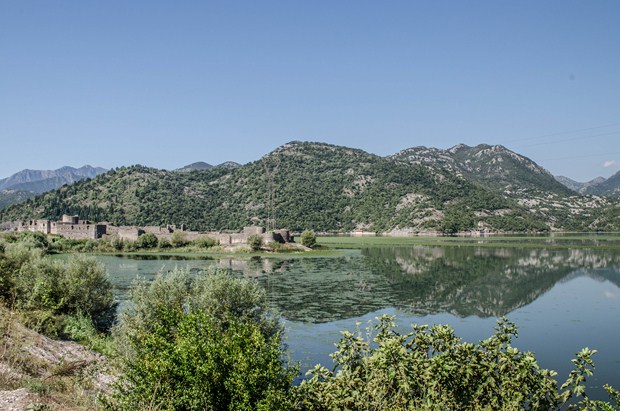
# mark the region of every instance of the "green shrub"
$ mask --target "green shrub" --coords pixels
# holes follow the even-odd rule
[[[102,264],[91,258],[79,256],[70,258],[67,262],[55,261],[45,257],[34,256],[22,263],[17,273],[13,276],[14,294],[16,307],[41,324],[53,322],[55,328],[62,323],[51,318],[81,312],[91,317],[99,329],[105,329],[111,325],[115,316],[116,304],[113,298],[111,285],[107,278],[107,274]],[[39,328],[49,333],[54,333],[48,325]]]
[[[166,238],[160,238],[158,243],[158,247],[161,249],[167,249],[172,247],[171,241]]]
[[[202,236],[197,238],[193,241],[193,245],[194,245],[201,248],[210,248],[214,246],[219,245],[219,241],[213,238],[206,236]]]
[[[186,233],[185,233],[181,231],[176,231],[172,234],[171,239],[171,243],[173,247],[182,247],[188,244],[187,238],[186,237]]]
[[[553,372],[539,367],[533,355],[528,352],[522,352],[511,346],[511,338],[516,335],[516,326],[504,320],[500,321],[495,335],[475,345],[461,341],[449,326],[413,326],[413,332],[403,335],[395,331],[392,317],[384,316],[373,328],[357,334],[346,332],[337,346],[338,350],[332,356],[337,366],[332,371],[320,366],[311,371],[312,379],[303,382],[300,388],[307,410],[357,409],[388,410],[428,409],[463,410],[549,410],[558,406],[559,398]]]
[[[95,240],[90,239],[83,242],[81,251],[84,252],[88,252],[86,253],[93,252],[98,246],[98,244],[96,240]]]
[[[111,245],[113,249],[117,251],[121,251],[123,250],[125,246],[125,242],[122,238],[118,237],[113,237],[111,241]]]
[[[301,237],[301,242],[304,246],[312,248],[316,245],[316,235],[314,231],[308,230],[306,230],[302,232]]]
[[[40,232],[23,232],[19,233],[17,242],[24,243],[34,248],[44,249],[48,249],[49,245],[48,239],[46,235]]]
[[[263,238],[261,235],[257,234],[253,234],[248,237],[247,243],[249,247],[250,246],[253,251],[257,251],[258,250],[262,247],[263,243]]]
[[[63,332],[64,336],[70,339],[88,347],[98,352],[108,355],[113,355],[115,352],[113,346],[113,340],[109,335],[101,334],[90,317],[79,312],[78,313],[66,316],[63,322]]]
[[[136,247],[142,249],[147,249],[154,248],[158,246],[158,240],[155,234],[151,233],[144,233],[138,237],[138,239],[136,242]]]
[[[281,342],[281,326],[266,312],[264,291],[255,283],[230,277],[220,272],[192,278],[186,270],[175,270],[167,275],[160,275],[149,285],[144,283],[138,284],[132,289],[132,306],[122,316],[115,334],[126,351],[122,353],[123,373],[115,385],[113,394],[105,400],[109,409],[144,409],[288,410],[292,408],[291,385],[297,369],[285,367]]]

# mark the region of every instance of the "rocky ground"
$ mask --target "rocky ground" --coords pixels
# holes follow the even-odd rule
[[[83,410],[96,408],[98,394],[106,391],[113,380],[105,357],[73,342],[53,340],[26,328],[17,321],[12,313],[3,309],[0,312],[0,332],[2,336],[0,343],[0,410]]]

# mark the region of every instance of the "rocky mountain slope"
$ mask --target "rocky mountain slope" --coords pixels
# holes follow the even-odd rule
[[[39,194],[43,192],[48,191],[51,187],[56,188],[64,184],[69,184],[87,178],[92,178],[99,174],[106,172],[106,169],[99,167],[93,167],[88,165],[79,168],[75,168],[67,166],[54,170],[32,170],[26,169],[14,174],[11,176],[0,180],[0,190],[11,189],[16,189],[30,191]]]
[[[556,179],[565,186],[584,195],[608,196],[615,197],[620,196],[620,172],[618,172],[607,179],[602,177],[598,177],[588,182],[584,183],[578,182],[563,176],[556,176]]]
[[[392,156],[392,159],[416,165],[424,165],[436,168],[444,168],[466,179],[501,192],[505,195],[519,198],[525,193],[552,193],[562,195],[573,195],[572,191],[560,183],[546,170],[531,160],[512,151],[500,145],[490,145],[482,144],[472,147],[461,144],[446,150],[422,147],[415,147],[404,150]]]
[[[77,181],[87,178],[92,178],[99,174],[106,172],[108,170],[98,167],[93,167],[88,165],[79,168],[75,168],[66,166],[55,170],[32,170],[26,169],[0,180],[0,209],[12,204],[16,204],[34,196],[60,187],[65,184],[71,184]]]
[[[556,180],[568,188],[583,195],[588,194],[588,189],[592,186],[594,186],[604,182],[606,178],[598,177],[594,179],[584,183],[576,181],[564,176],[555,176]]]
[[[620,172],[616,173],[607,179],[589,187],[586,192],[587,194],[607,196],[612,196],[616,197],[620,196]]]
[[[58,218],[64,213],[78,214],[85,219],[121,224],[151,225],[184,224],[193,229],[208,230],[236,230],[251,224],[300,230],[309,228],[321,231],[350,231],[355,229],[399,233],[434,231],[453,232],[483,229],[493,231],[536,231],[552,229],[579,230],[610,230],[618,225],[618,210],[604,197],[582,197],[560,184],[548,172],[529,160],[500,146],[481,145],[476,147],[458,146],[445,150],[415,147],[388,157],[381,157],[356,149],[320,143],[292,142],[280,147],[255,162],[234,168],[220,167],[181,173],[136,166],[118,168],[88,181],[81,181],[0,211],[2,221],[39,217]]]

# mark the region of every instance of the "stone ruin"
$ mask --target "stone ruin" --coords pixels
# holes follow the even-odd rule
[[[122,238],[131,241],[136,241],[143,233],[152,233],[159,239],[164,238],[170,240],[175,232],[183,232],[187,241],[192,241],[200,237],[206,236],[214,239],[224,246],[246,244],[250,236],[255,235],[261,236],[265,244],[272,242],[285,243],[294,242],[294,238],[287,229],[282,229],[268,232],[261,226],[245,226],[242,231],[237,233],[190,231],[186,230],[185,223],[178,227],[176,225],[139,227],[135,226],[116,226],[105,223],[94,224],[87,220],[80,220],[78,215],[65,215],[58,221],[53,221],[46,219],[33,220],[22,222],[6,222],[1,224],[0,229],[7,231],[25,232],[26,231],[57,235],[72,239],[97,239],[105,236]]]

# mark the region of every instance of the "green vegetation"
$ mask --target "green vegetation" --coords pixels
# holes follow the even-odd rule
[[[414,245],[435,246],[455,245],[453,246],[526,248],[591,248],[616,249],[620,248],[620,236],[612,234],[605,235],[589,234],[578,235],[574,234],[551,236],[546,235],[536,236],[487,236],[483,237],[433,236],[409,236],[405,237],[377,236],[358,237],[350,236],[330,236],[320,237],[321,244],[335,249],[357,249],[366,247],[389,246],[410,246]]]
[[[50,244],[44,236],[30,233],[21,237],[21,241],[15,241],[15,237],[0,238],[0,355],[0,391],[23,388],[40,400],[32,402],[31,409],[57,409],[56,404],[63,409],[96,409],[98,385],[95,376],[105,372],[104,360],[88,350],[73,345],[43,337],[39,332],[55,339],[72,339],[80,342],[92,349],[108,354],[112,352],[112,339],[105,333],[115,320],[116,308],[107,274],[102,265],[92,258],[73,256],[65,261],[58,261],[45,255]]]
[[[412,332],[403,335],[395,331],[393,317],[383,316],[375,326],[356,333],[345,332],[333,356],[336,366],[332,371],[317,365],[310,373],[312,378],[303,382],[300,388],[305,409],[312,410],[361,409],[382,410],[536,410],[545,411],[559,409],[572,397],[585,395],[584,378],[592,375],[593,363],[591,357],[596,351],[585,349],[576,355],[575,368],[559,391],[552,371],[540,368],[532,353],[519,351],[510,344],[517,334],[515,325],[501,319],[493,336],[477,344],[463,343],[449,326],[413,326]],[[614,409],[610,404],[590,400],[585,396],[574,409]],[[617,392],[611,391],[612,396],[617,400]]]
[[[253,234],[248,237],[248,238],[247,242],[253,251],[257,251],[258,250],[262,247],[263,243],[263,237],[257,234]]]
[[[67,317],[78,314],[90,317],[98,330],[105,330],[111,325],[115,317],[116,305],[113,298],[112,289],[103,266],[94,259],[76,255],[67,261],[53,260],[45,256],[45,243],[39,235],[27,236],[25,242],[3,244],[0,255],[0,295],[5,305],[20,312],[23,316],[27,325],[36,330],[52,336],[62,336],[64,323]]]
[[[123,315],[116,333],[126,349],[122,356],[122,375],[115,385],[115,391],[107,401],[109,408],[127,410],[160,409],[277,410],[292,410],[291,396],[293,379],[297,372],[295,368],[285,368],[281,340],[282,329],[275,318],[267,315],[264,290],[248,280],[239,280],[217,273],[192,278],[187,271],[177,270],[168,275],[162,275],[150,284],[141,283],[132,292],[132,309]]]
[[[158,246],[158,240],[154,233],[144,233],[138,237],[138,239],[136,242],[136,246],[137,248],[146,249],[154,248]]]
[[[210,248],[219,245],[219,241],[210,237],[206,236],[202,236],[193,241],[193,245],[194,245],[201,248]]]
[[[304,246],[312,248],[312,247],[316,246],[317,242],[316,239],[316,235],[314,231],[308,230],[306,230],[302,232],[301,237],[301,242]]]

